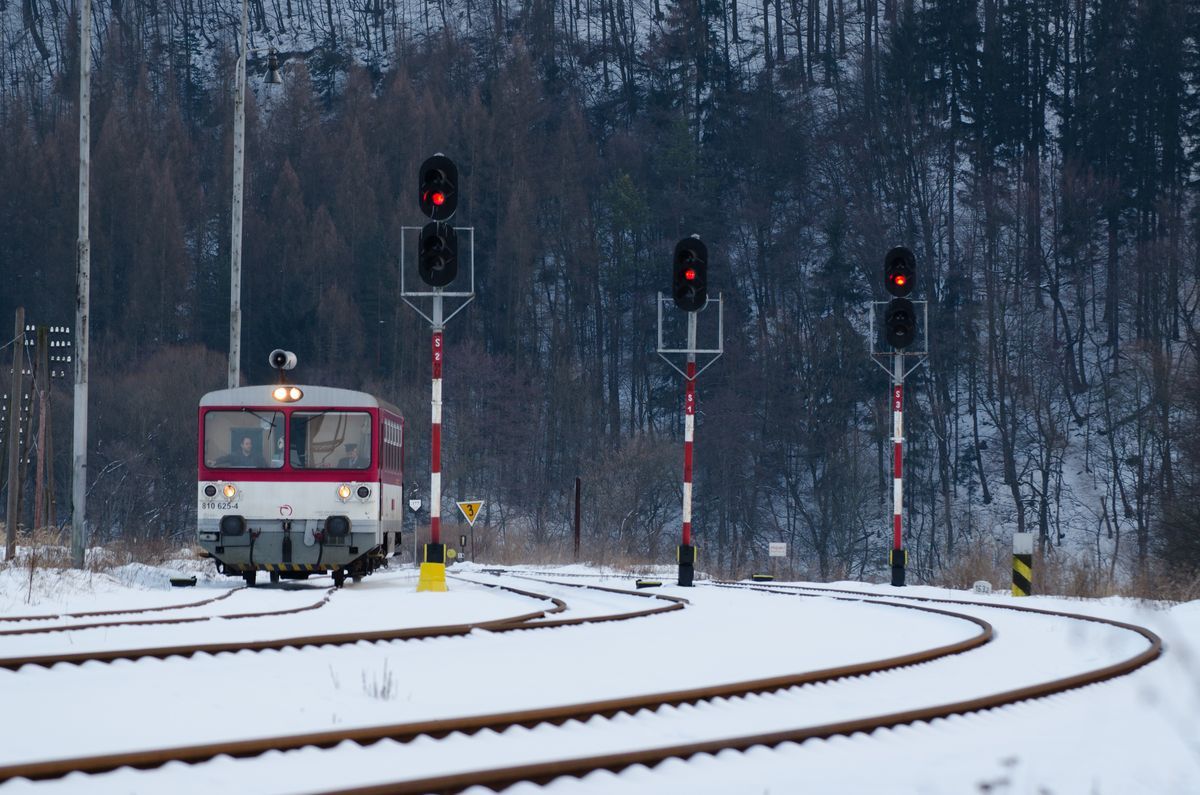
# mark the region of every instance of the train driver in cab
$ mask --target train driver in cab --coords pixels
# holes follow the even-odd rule
[[[358,445],[354,443],[348,443],[345,445],[346,455],[341,458],[338,463],[338,468],[345,468],[356,469],[365,467],[365,463],[360,456]]]
[[[249,436],[243,436],[238,449],[223,457],[218,461],[217,466],[225,467],[260,468],[264,466],[261,456],[254,450],[253,439]]]

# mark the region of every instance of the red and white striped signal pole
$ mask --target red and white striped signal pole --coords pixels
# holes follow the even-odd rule
[[[443,313],[442,295],[436,295],[433,300],[432,367],[431,461],[430,511],[431,525],[431,546],[441,547],[440,534],[441,479],[441,459],[440,455],[441,441],[442,405],[443,327],[442,317]],[[427,561],[444,563],[444,551],[439,561],[429,561],[429,551],[427,551]]]
[[[695,548],[692,544],[691,532],[692,518],[692,477],[696,397],[695,399],[697,318],[694,311],[688,313],[688,349],[685,380],[684,418],[685,422],[682,521],[682,537],[678,555],[679,573],[679,585],[688,586],[693,585],[695,558]]]
[[[461,228],[470,232],[470,289],[465,292],[447,291],[458,275],[458,248],[456,227],[450,226],[449,220],[455,213],[458,200],[458,170],[454,162],[439,152],[423,162],[418,175],[418,202],[421,210],[431,221],[419,229],[417,267],[420,279],[433,290],[408,292],[405,281],[405,246],[401,245],[401,299],[430,322],[432,332],[431,349],[431,442],[430,491],[430,543],[425,545],[417,587],[417,591],[446,591],[445,565],[447,556],[445,546],[441,541],[441,443],[444,340],[443,335],[445,324],[474,299],[474,228]],[[432,297],[432,316],[426,316],[409,298]],[[447,318],[444,313],[445,297],[466,299]],[[402,233],[417,227],[402,227]]]
[[[891,376],[892,383],[891,402],[893,418],[893,542],[889,555],[892,586],[904,586],[907,554],[903,546],[902,518],[903,504],[903,408],[905,369],[905,349],[915,342],[918,330],[915,305],[907,297],[913,292],[917,275],[915,258],[910,250],[902,246],[895,246],[884,257],[885,288],[893,297],[886,305],[883,318],[884,339],[893,349]],[[919,353],[918,367],[923,361],[924,353]],[[874,313],[872,309],[872,336],[874,333]],[[887,371],[886,364],[876,362]],[[928,329],[927,316],[923,328]],[[873,339],[872,358],[875,356]]]
[[[896,352],[894,356],[894,367],[892,397],[894,463],[893,498],[893,546],[889,557],[892,571],[892,586],[905,586],[906,552],[903,548],[902,533],[903,489],[902,465],[903,451],[903,398],[904,358],[902,353]]]
[[[441,480],[442,373],[444,354],[443,334],[444,328],[443,301],[442,288],[435,286],[432,299],[431,388],[431,456],[430,479],[430,543],[425,545],[418,581],[418,591],[446,591],[445,571],[446,549],[440,538]]]
[[[687,312],[687,347],[683,350],[666,348],[663,341],[662,295],[658,301],[658,352],[685,380],[684,420],[685,424],[681,543],[677,549],[679,572],[678,585],[692,586],[696,559],[696,548],[692,541],[693,458],[696,404],[695,383],[699,375],[697,371],[697,353],[715,354],[700,372],[707,368],[722,353],[722,349],[701,351],[697,349],[697,313],[708,305],[707,278],[707,248],[697,235],[692,235],[678,242],[673,255],[672,276],[672,299],[678,308]],[[666,355],[686,353],[686,372],[679,369]],[[718,295],[718,341],[723,337],[723,305]]]

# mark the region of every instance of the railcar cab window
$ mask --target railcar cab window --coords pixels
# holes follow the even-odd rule
[[[231,411],[210,411],[205,414],[204,427],[204,458],[206,466],[218,468],[264,468],[275,469],[283,467],[284,418],[281,412],[245,410]]]
[[[304,412],[295,411],[291,413],[290,432],[290,464],[292,468],[313,469],[368,469],[371,465],[372,450],[371,417],[367,412],[346,412],[338,411]]]

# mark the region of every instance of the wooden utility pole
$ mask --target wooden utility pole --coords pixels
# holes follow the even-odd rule
[[[51,453],[51,441],[49,371],[49,329],[45,326],[38,326],[34,376],[38,403],[37,453],[35,473],[35,488],[34,529],[55,524],[53,505],[53,459]]]
[[[227,385],[232,390],[240,385],[241,298],[242,262],[242,231],[244,190],[243,186],[245,141],[245,92],[247,57],[248,0],[242,0],[238,58],[235,71],[235,86],[232,193],[231,252],[230,343]]]
[[[47,387],[45,401],[46,431],[45,444],[44,444],[46,464],[45,482],[46,494],[46,526],[57,526],[57,514],[56,483],[54,471],[53,424],[52,425],[51,393]]]
[[[72,528],[71,543],[73,568],[83,568],[85,562],[86,522],[87,443],[89,326],[90,320],[90,247],[89,224],[90,170],[90,115],[92,43],[92,23],[91,0],[82,0],[80,7],[80,56],[79,145],[80,164],[79,177],[79,231],[77,249],[77,270],[75,380],[73,401],[72,490]]]
[[[574,525],[574,561],[578,563],[580,554],[581,530],[581,477],[576,477],[575,482]]]
[[[19,473],[22,381],[22,370],[24,347],[24,307],[17,307],[15,315],[15,330],[13,348],[12,378],[8,412],[8,460],[7,464],[8,482],[6,521],[6,543],[5,560],[10,561],[15,558],[16,530],[20,513],[20,484],[21,478]]]

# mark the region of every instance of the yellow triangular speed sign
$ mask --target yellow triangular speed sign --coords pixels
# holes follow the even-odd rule
[[[469,523],[472,527],[475,520],[484,501],[463,501],[456,504]]]

